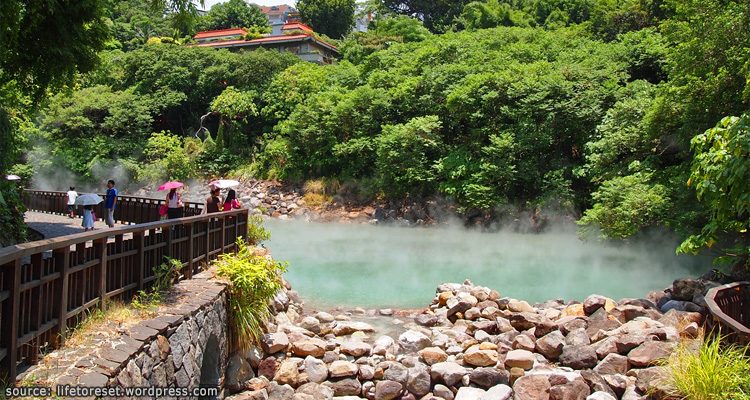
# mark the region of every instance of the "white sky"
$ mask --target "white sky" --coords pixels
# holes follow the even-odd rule
[[[292,6],[296,4],[296,0],[251,0],[248,2],[266,6],[286,4],[292,5]],[[224,0],[205,0],[205,9],[208,10],[212,5],[226,1]]]

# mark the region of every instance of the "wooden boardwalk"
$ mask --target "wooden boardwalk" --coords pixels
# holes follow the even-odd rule
[[[44,213],[31,211],[26,211],[24,219],[28,226],[43,235],[45,239],[60,237],[84,232],[82,225],[82,219],[78,217],[71,219],[66,216],[48,213]],[[109,229],[103,221],[99,220],[95,222],[95,231],[100,230]],[[116,226],[124,226],[121,224],[116,224]]]

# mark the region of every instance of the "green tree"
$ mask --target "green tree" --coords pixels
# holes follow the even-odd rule
[[[379,179],[383,182],[383,189],[391,194],[402,195],[408,194],[419,195],[433,191],[436,175],[433,166],[434,162],[440,157],[443,147],[439,132],[441,128],[441,123],[438,116],[427,116],[414,119],[405,124],[383,126],[383,134],[377,139],[377,150],[376,167]]]
[[[93,0],[41,2],[10,0],[4,2],[0,12],[0,82],[17,81],[23,90],[41,96],[48,87],[58,87],[71,81],[77,72],[87,72],[97,65],[97,52],[104,48],[104,44],[109,37],[104,17],[105,11],[103,0]]]
[[[311,26],[316,32],[321,33],[335,39],[339,39],[351,32],[354,22],[354,16],[356,5],[356,0],[299,0],[297,5],[302,21]]]
[[[434,33],[443,33],[450,29],[453,23],[455,18],[459,16],[463,10],[465,5],[471,2],[471,0],[382,0],[383,5],[394,13],[401,14],[416,18],[424,22],[425,27]]]
[[[679,252],[695,253],[704,248],[711,248],[715,245],[730,245],[722,250],[724,256],[717,260],[732,263],[736,268],[747,270],[750,266],[750,191],[750,114],[739,117],[725,117],[717,126],[691,139],[694,154],[689,185],[695,187],[698,199],[708,207],[711,216],[698,234],[688,237],[679,248]]]
[[[234,28],[241,28],[258,27],[263,28],[268,27],[268,22],[267,18],[261,11],[260,7],[254,4],[249,4],[244,0],[229,0],[229,1],[213,5],[207,14],[201,18],[198,26],[200,30],[212,30]]]

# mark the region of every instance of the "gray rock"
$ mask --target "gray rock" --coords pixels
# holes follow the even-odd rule
[[[403,352],[408,353],[415,353],[431,345],[430,338],[418,331],[412,330],[408,330],[400,335],[398,341],[399,345]]]
[[[477,388],[467,387],[461,387],[456,394],[455,400],[481,400],[486,394],[485,390]]]
[[[587,332],[584,328],[576,328],[568,333],[565,339],[565,343],[568,345],[575,346],[587,345],[591,344],[591,340]]]
[[[536,340],[536,351],[550,360],[556,360],[562,353],[563,348],[565,344],[565,338],[560,331],[554,331]]]
[[[513,395],[513,391],[510,387],[505,384],[500,384],[493,387],[487,390],[486,395],[485,393],[479,400],[509,400]]]
[[[614,353],[609,354],[601,361],[598,364],[593,370],[601,375],[618,374],[623,374],[627,373],[628,369],[628,358],[629,357]]]
[[[310,382],[303,385],[296,389],[295,395],[300,394],[306,395],[310,396],[313,400],[332,400],[334,395],[334,390],[330,387],[315,383]]]
[[[372,349],[371,345],[358,340],[351,340],[341,343],[341,353],[351,355],[357,357],[365,356],[369,355]]]
[[[235,353],[230,359],[226,370],[225,381],[226,388],[232,391],[237,391],[242,387],[243,383],[255,377],[254,371],[251,366],[239,353]]]
[[[382,336],[375,341],[372,351],[372,354],[382,355],[386,355],[388,353],[395,353],[396,348],[396,344],[394,340],[389,336]]]
[[[268,393],[268,400],[291,400],[294,395],[294,390],[291,386],[287,385],[280,385],[275,382],[270,382],[267,389]]]
[[[430,391],[431,383],[431,379],[429,369],[425,366],[421,364],[418,364],[408,369],[408,379],[406,385],[406,389],[413,394],[420,397],[425,395]]]
[[[597,365],[598,357],[595,348],[592,346],[565,346],[562,353],[559,358],[560,364],[575,369],[583,369],[592,368]]]
[[[472,370],[469,375],[471,383],[486,389],[493,387],[500,384],[509,384],[509,372],[504,369],[491,368],[487,367],[477,368]]]
[[[448,361],[435,364],[431,367],[431,371],[430,373],[431,377],[434,382],[441,382],[449,386],[453,386],[460,382],[463,376],[467,374],[467,370],[463,367],[456,363]]]
[[[454,395],[452,391],[447,387],[441,384],[437,384],[433,389],[433,394],[438,397],[442,399],[449,400],[454,400]]]
[[[432,314],[420,314],[415,317],[415,322],[420,325],[428,327],[431,327],[436,325],[438,321],[438,317],[436,315]]]
[[[599,391],[593,393],[586,398],[586,400],[617,400],[616,398],[608,393]]]
[[[392,363],[384,373],[383,378],[384,379],[398,382],[404,385],[407,383],[408,377],[408,369],[400,363]]]
[[[358,396],[361,392],[361,385],[359,381],[355,378],[345,378],[340,380],[330,381],[326,381],[322,386],[327,386],[334,390],[334,396]]]
[[[307,356],[304,361],[305,369],[306,374],[307,372],[308,380],[311,382],[318,383],[322,383],[327,379],[328,375],[328,369],[325,363],[318,359],[311,356]]]
[[[298,325],[303,328],[309,331],[317,334],[321,332],[320,322],[316,317],[309,316],[302,319]]]

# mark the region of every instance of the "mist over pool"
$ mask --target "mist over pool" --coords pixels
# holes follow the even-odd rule
[[[430,303],[437,285],[446,282],[461,282],[468,277],[473,283],[496,289],[503,295],[534,302],[552,299],[581,300],[594,293],[617,299],[628,297],[645,297],[649,291],[668,287],[675,278],[698,275],[708,267],[705,261],[694,257],[674,255],[675,238],[657,237],[635,243],[612,245],[579,240],[573,227],[563,227],[541,234],[524,234],[509,232],[482,232],[456,227],[408,228],[400,227],[270,220],[265,223],[273,235],[267,244],[276,259],[290,263],[286,278],[308,303],[325,307],[345,306],[414,308],[423,307]]]

